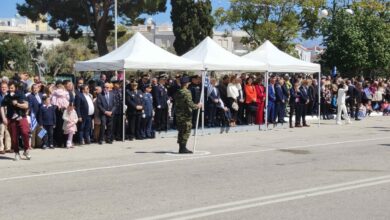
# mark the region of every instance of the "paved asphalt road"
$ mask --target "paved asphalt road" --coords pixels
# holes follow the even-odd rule
[[[227,134],[199,137],[198,155],[186,156],[164,153],[178,150],[174,139],[165,139],[118,143],[111,145],[78,147],[74,149],[36,150],[32,151],[32,160],[15,162],[6,156],[0,158],[0,188],[1,192],[0,219],[105,219],[291,219],[306,220],[319,219],[351,219],[356,220],[377,219],[390,220],[390,117],[375,117],[350,125],[336,126],[333,121],[329,121],[319,128],[286,129],[269,131]]]

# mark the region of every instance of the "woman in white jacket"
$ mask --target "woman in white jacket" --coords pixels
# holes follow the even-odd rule
[[[337,113],[336,122],[338,125],[342,125],[341,118],[341,114],[343,114],[343,117],[349,125],[351,123],[350,118],[349,118],[346,106],[346,94],[348,91],[348,86],[343,83],[345,82],[341,82],[341,83],[338,87],[337,106]]]
[[[228,104],[227,102],[228,107],[230,110],[232,114],[232,119],[231,126],[236,126],[237,116],[239,108],[238,103],[238,99],[240,94],[239,89],[237,86],[236,76],[232,76],[230,79],[230,82],[227,87],[227,95],[229,102]]]

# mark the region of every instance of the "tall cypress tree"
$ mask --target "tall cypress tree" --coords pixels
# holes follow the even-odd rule
[[[209,0],[200,0],[196,1],[192,0],[171,0],[172,9],[171,12],[171,19],[173,23],[173,31],[175,36],[174,47],[177,54],[181,55],[185,53],[193,48],[206,37],[208,36],[212,37],[213,34],[214,20],[211,14],[212,10],[211,1]]]

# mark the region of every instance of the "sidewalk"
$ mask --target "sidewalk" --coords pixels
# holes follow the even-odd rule
[[[265,125],[243,125],[235,127],[223,127],[207,128],[205,127],[203,132],[201,126],[198,130],[198,135],[202,136],[209,135],[223,134],[234,133],[239,133],[253,131],[263,131],[270,130],[289,129],[289,123],[288,125],[289,118],[285,116],[285,121],[288,122],[283,124],[279,123],[275,125],[269,123],[267,129]],[[156,138],[177,138],[177,130],[170,130],[166,132],[156,132]],[[309,121],[314,128],[318,127],[318,116],[306,116],[306,120]],[[369,117],[377,117],[382,116],[382,113],[372,112]],[[195,133],[195,129],[192,130],[192,136]],[[293,122],[295,122],[295,117],[293,117]],[[336,116],[334,113],[333,117],[336,118]],[[321,119],[319,127],[321,126]],[[326,121],[331,121],[336,119]]]

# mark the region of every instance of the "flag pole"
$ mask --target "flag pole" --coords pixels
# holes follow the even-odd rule
[[[204,131],[205,117],[205,94],[204,96],[205,92],[205,78],[207,73],[207,69],[206,71],[202,71],[202,86],[201,95],[202,111],[202,135],[204,135]],[[203,97],[202,95],[203,93]]]
[[[321,72],[322,71],[318,72],[318,80],[317,84],[318,88],[318,127],[320,127],[321,119]]]
[[[125,93],[126,87],[125,89],[126,83],[126,71],[124,68],[123,73],[123,80],[122,78],[123,82],[123,106],[122,123],[123,123],[122,128],[123,129],[122,132],[122,141],[125,142],[125,129],[126,125],[125,127],[126,117],[126,112],[125,103],[126,105],[125,98]]]

